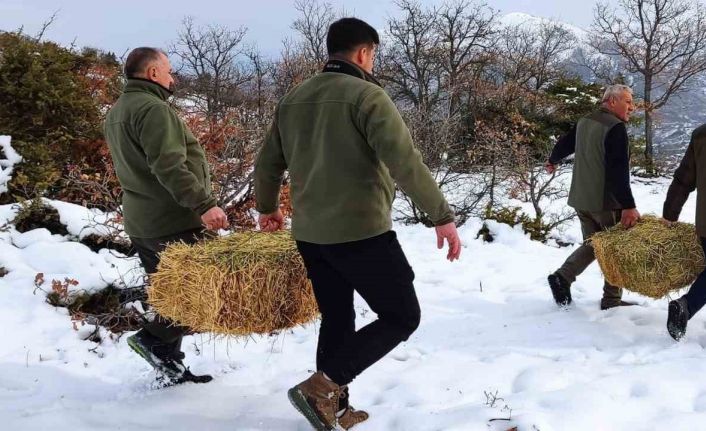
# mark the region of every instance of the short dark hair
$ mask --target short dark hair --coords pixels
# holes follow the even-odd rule
[[[149,47],[140,47],[132,50],[127,57],[124,68],[125,74],[127,78],[132,78],[139,74],[141,74],[145,72],[149,64],[160,59],[160,55],[167,55],[161,49]]]
[[[370,45],[378,45],[380,41],[378,33],[373,27],[359,19],[350,17],[348,18],[342,18],[332,23],[329,27],[326,41],[327,47],[327,51],[329,55],[342,54],[348,54],[361,45],[365,44]]]

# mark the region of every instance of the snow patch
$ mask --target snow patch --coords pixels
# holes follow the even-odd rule
[[[11,179],[14,170],[14,166],[22,161],[22,157],[11,147],[11,136],[0,135],[0,149],[2,149],[5,159],[0,159],[0,193],[4,193],[8,191],[7,186]]]

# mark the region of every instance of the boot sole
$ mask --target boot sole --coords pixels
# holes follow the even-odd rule
[[[338,427],[329,427],[323,423],[314,410],[313,410],[300,390],[295,387],[288,390],[288,398],[290,402],[297,411],[305,417],[312,427],[318,431],[326,431],[338,430],[342,429]]]
[[[162,374],[162,375],[157,377],[154,387],[157,389],[166,388],[170,387],[183,385],[188,383],[199,384],[203,384],[208,383],[214,379],[204,380],[197,380],[189,378],[172,379]]]

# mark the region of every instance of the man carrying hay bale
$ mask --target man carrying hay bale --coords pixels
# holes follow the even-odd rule
[[[317,430],[330,430],[337,426],[346,429],[368,418],[367,413],[354,410],[348,402],[347,384],[412,334],[420,323],[420,310],[413,284],[414,275],[391,227],[391,209],[396,182],[435,223],[439,249],[447,240],[449,245],[447,257],[450,261],[458,259],[461,245],[454,222],[454,215],[412,142],[411,136],[395,105],[372,76],[374,53],[379,41],[378,33],[366,23],[354,18],[343,18],[330,25],[327,37],[329,60],[321,73],[299,85],[281,99],[276,110],[273,123],[255,166],[255,187],[260,228],[266,232],[282,228],[284,221],[280,211],[278,198],[285,170],[289,170],[293,213],[292,232],[306,267],[322,317],[316,359],[318,372],[288,391],[290,401]],[[359,330],[355,331],[354,291],[359,292],[379,319]]]
[[[704,173],[706,169],[706,125],[702,125],[693,132],[684,157],[676,171],[663,206],[663,218],[669,223],[677,221],[685,202],[692,191],[697,190],[696,225],[696,233],[706,254],[706,177]],[[679,298],[670,302],[668,308],[667,328],[670,335],[678,341],[685,335],[688,320],[696,314],[706,303],[706,271],[702,271],[686,294]]]
[[[192,244],[202,237],[203,226],[209,229],[225,228],[228,224],[225,213],[217,206],[211,190],[209,171],[204,152],[193,135],[167,102],[172,93],[174,81],[169,60],[164,52],[155,48],[135,48],[128,56],[125,65],[127,83],[123,93],[108,113],[105,124],[105,135],[123,192],[122,200],[125,230],[136,249],[147,274],[155,273],[159,260],[159,254],[168,243],[182,241]],[[167,384],[175,384],[187,381],[208,382],[212,376],[195,376],[182,363],[181,341],[186,329],[173,324],[168,320],[157,315],[128,340],[128,345],[158,371]]]
[[[639,218],[630,186],[629,151],[627,131],[625,125],[634,109],[631,89],[623,85],[612,85],[606,89],[601,106],[597,111],[579,120],[575,127],[557,142],[546,165],[547,171],[553,173],[558,162],[575,153],[572,180],[568,202],[576,211],[580,221],[584,240],[588,239],[595,233],[608,228],[620,222],[627,228],[632,227]],[[570,286],[576,279],[595,259],[594,251],[590,244],[585,243],[574,251],[560,268],[547,278],[556,303],[560,306],[568,306],[572,301]],[[622,289],[605,281],[600,308],[604,310],[618,306],[635,305],[622,300]]]

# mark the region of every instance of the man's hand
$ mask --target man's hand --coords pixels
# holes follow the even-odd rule
[[[210,209],[205,213],[201,217],[203,224],[207,229],[212,230],[224,229],[228,227],[229,223],[227,217],[225,213],[221,208],[216,206]]]
[[[544,167],[547,173],[549,174],[553,174],[556,170],[556,165],[547,160],[544,165]]]
[[[640,213],[634,208],[632,209],[623,209],[621,215],[621,224],[626,228],[630,228],[634,226],[640,218]]]
[[[676,222],[675,221],[671,221],[664,218],[660,218],[660,222],[665,226],[669,228],[673,226]]]
[[[458,260],[461,250],[461,242],[456,227],[455,223],[452,222],[447,224],[435,227],[437,238],[437,248],[442,249],[444,245],[444,240],[448,241],[448,250],[447,259],[450,261]]]
[[[258,223],[261,231],[266,232],[273,232],[282,229],[284,226],[284,218],[282,213],[279,209],[273,213],[269,214],[260,214],[259,216]]]

